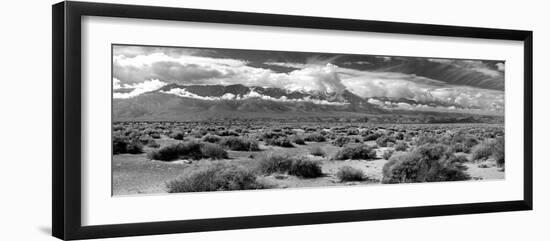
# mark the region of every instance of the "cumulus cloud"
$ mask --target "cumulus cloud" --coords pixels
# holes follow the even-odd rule
[[[248,66],[246,61],[229,59],[189,56],[172,57],[159,53],[147,55],[139,55],[134,57],[114,56],[114,77],[124,83],[140,83],[152,79],[159,79],[165,82],[177,83],[186,85],[191,84],[221,84],[225,85],[236,84],[242,84],[250,86],[272,87],[288,89],[294,91],[298,90],[307,91],[320,91],[333,92],[345,89],[340,80],[337,73],[337,66],[330,64],[323,65],[313,64],[305,64],[295,65],[297,69],[288,73],[277,73],[268,69],[252,67]],[[318,63],[326,60],[313,59],[309,61]],[[275,65],[282,65],[282,63],[269,63]],[[293,64],[288,62],[288,66]]]
[[[265,65],[269,65],[283,67],[289,68],[300,69],[304,68],[309,65],[303,63],[299,63],[283,62],[264,62]]]
[[[127,84],[121,85],[119,79],[113,79],[113,99],[125,99],[137,96],[144,93],[156,90],[166,85],[167,83],[159,81],[160,80],[156,79],[135,84]],[[116,90],[126,90],[124,91],[118,91]]]
[[[343,85],[349,90],[357,95],[365,98],[380,97],[384,97],[396,99],[408,99],[423,104],[434,104],[445,106],[444,108],[451,106],[459,106],[463,108],[481,109],[495,111],[504,111],[504,92],[495,90],[491,90],[465,86],[457,86],[441,85],[438,81],[431,82],[427,80],[419,81],[419,77],[413,75],[409,75],[388,73],[372,73],[364,72],[364,74],[341,80]],[[399,108],[417,109],[425,106],[408,106],[404,103],[397,106]],[[382,105],[386,104],[392,106],[396,103],[381,103],[376,100],[368,99],[375,104]]]
[[[326,105],[345,105],[349,103],[343,102],[333,102],[325,100],[315,99],[308,96],[300,99],[290,98],[283,96],[279,98],[275,98],[270,96],[263,95],[253,90],[248,93],[244,95],[236,95],[229,93],[224,94],[220,97],[210,96],[202,96],[192,93],[188,91],[184,88],[173,88],[168,91],[160,91],[163,93],[176,95],[182,97],[213,101],[216,100],[238,100],[255,99],[259,99],[280,102],[307,102],[315,104]]]
[[[116,90],[122,88],[121,83],[120,85],[120,80],[116,78],[113,78],[113,89]]]
[[[161,87],[168,83],[176,83],[185,85],[198,84],[223,85],[242,84],[247,86],[271,87],[284,89],[290,91],[308,91],[337,92],[348,90],[361,97],[366,98],[376,97],[401,98],[413,100],[421,104],[414,106],[408,106],[404,104],[389,103],[399,108],[429,108],[423,103],[443,103],[442,108],[448,108],[454,106],[502,111],[504,107],[503,91],[482,89],[466,86],[452,86],[444,82],[415,75],[391,72],[384,72],[364,71],[342,67],[332,64],[339,56],[327,58],[315,56],[306,59],[305,63],[287,62],[266,62],[262,64],[291,68],[289,72],[283,73],[275,72],[270,69],[249,66],[249,61],[239,59],[192,56],[187,53],[171,54],[160,52],[143,53],[137,50],[132,53],[126,49],[126,53],[113,56],[113,85],[115,98],[129,98]],[[504,68],[504,63],[498,63],[491,68],[481,61],[438,59],[429,59],[429,61],[455,65],[490,76],[501,75]],[[168,93],[191,98],[210,98],[194,96],[183,89]],[[314,102],[318,100],[290,100],[282,98],[275,101],[305,101]],[[222,98],[229,99],[245,98],[243,96],[228,96]],[[392,57],[380,56],[385,61],[390,61]],[[353,64],[366,64],[359,61]],[[342,66],[347,66],[343,61]]]
[[[501,62],[494,64],[496,65],[498,70],[500,71],[504,71],[505,69],[505,64]]]
[[[286,78],[284,78],[284,88],[294,91],[300,90],[309,91],[336,92],[343,91],[346,87],[342,83],[338,75],[337,70],[337,66],[330,64],[323,66],[313,66],[307,67],[303,69],[290,72]]]
[[[160,79],[167,82],[188,83],[196,83],[201,80],[206,79],[224,76],[231,76],[235,68],[245,67],[247,62],[242,60],[232,59],[203,57],[184,55],[177,57],[169,56],[163,53],[154,53],[147,55],[139,55],[132,57],[128,57],[124,55],[117,55],[113,57],[113,76],[125,83],[137,83],[152,79]]]

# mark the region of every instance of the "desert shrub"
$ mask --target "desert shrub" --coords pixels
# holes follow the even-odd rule
[[[184,137],[184,133],[180,131],[173,131],[169,136],[169,137],[174,139],[177,140],[183,140]]]
[[[291,169],[290,168],[292,164],[293,159],[290,156],[282,154],[273,153],[269,153],[259,158],[261,159],[259,159],[258,167],[259,171],[265,174],[270,174],[280,172],[286,172]]]
[[[318,177],[322,175],[321,167],[319,163],[315,161],[309,160],[304,157],[293,157],[289,155],[285,154],[269,153],[259,158],[258,171],[265,174],[280,173],[286,173],[300,177],[305,178],[311,178]]]
[[[135,154],[143,153],[143,146],[139,141],[135,140],[132,140],[128,142],[126,148],[126,153]]]
[[[113,154],[118,154],[125,153],[126,151],[127,141],[125,137],[119,136],[113,136]]]
[[[271,131],[269,132],[264,132],[260,137],[260,139],[265,141],[271,139],[279,138],[280,137],[284,137],[285,135],[283,133]]]
[[[468,148],[462,143],[455,143],[451,145],[451,150],[454,152],[461,152],[468,153],[470,151],[469,148]]]
[[[160,144],[159,144],[154,140],[153,139],[151,140],[146,144],[147,146],[152,148],[156,148],[160,147]]]
[[[381,134],[379,133],[372,133],[364,135],[364,141],[373,141],[379,138],[380,136],[381,138]]]
[[[204,142],[215,143],[219,143],[222,139],[221,137],[217,135],[208,134],[204,136],[200,139]]]
[[[221,145],[231,150],[238,151],[257,151],[259,150],[259,146],[257,142],[257,141],[241,137],[238,137],[230,136],[228,137],[224,137],[220,142]]]
[[[397,141],[394,147],[395,151],[406,151],[408,147],[407,143],[403,141]]]
[[[494,145],[493,141],[484,141],[473,147],[471,151],[472,153],[472,158],[473,160],[477,160],[486,159],[492,156],[493,152]]]
[[[267,188],[267,186],[259,181],[254,173],[241,167],[218,164],[214,164],[204,169],[195,171],[181,178],[171,181],[166,184],[168,193],[189,192],[214,191],[242,190],[257,189]]]
[[[427,144],[417,148],[411,152],[399,152],[393,155],[383,168],[383,183],[401,183],[424,182],[451,181],[466,180],[470,178],[465,171],[467,168],[461,163],[461,159],[456,157],[450,150],[448,146],[440,144]]]
[[[260,151],[260,149],[259,144],[257,140],[249,139],[248,138],[249,146],[249,151]]]
[[[316,132],[312,133],[310,133],[305,136],[305,141],[316,142],[324,142],[326,141],[326,137],[320,133]]]
[[[404,133],[400,132],[398,132],[394,134],[394,138],[397,140],[403,140],[404,138]]]
[[[161,137],[160,133],[156,132],[152,133],[151,132],[150,136],[155,139],[160,139]]]
[[[293,160],[290,168],[288,172],[291,175],[293,175],[304,178],[314,178],[322,176],[322,170],[320,164],[316,161],[309,160],[304,158],[299,158]]]
[[[114,124],[112,129],[114,132],[119,131],[120,131],[124,130],[124,126],[120,124]]]
[[[201,145],[200,149],[203,156],[208,158],[217,159],[224,159],[228,158],[228,154],[227,153],[223,148],[216,144],[210,143],[201,143]]]
[[[457,162],[462,163],[469,162],[469,160],[466,155],[463,155],[455,154],[450,156],[450,160],[453,162]]]
[[[151,128],[147,127],[147,128],[143,130],[143,133],[149,135],[153,133],[154,133],[158,132],[153,128]]]
[[[352,129],[348,129],[347,128],[346,133],[348,136],[351,135],[357,135],[359,134],[359,130],[355,128],[350,128]]]
[[[381,147],[387,147],[389,143],[395,143],[395,139],[392,137],[387,135],[383,135],[385,136],[382,136],[377,139],[376,140],[377,145]]]
[[[154,160],[169,161],[176,160],[180,158],[200,159],[202,157],[202,153],[200,151],[200,145],[196,142],[184,142],[186,143],[171,144],[173,145],[166,146],[157,150],[152,151],[148,153],[148,158]]]
[[[470,153],[472,147],[478,144],[479,143],[477,139],[476,138],[462,133],[458,133],[453,136],[450,141],[451,146],[454,152],[459,152]]]
[[[504,167],[505,161],[505,147],[504,138],[497,138],[494,144],[492,157],[494,158],[498,167]]]
[[[222,131],[218,131],[220,132],[216,133],[220,136],[237,136],[241,135],[237,132],[232,130],[226,130]]]
[[[373,148],[367,145],[361,144],[348,144],[340,149],[336,154],[335,157],[336,160],[358,159],[372,159],[376,157],[376,153]]]
[[[307,127],[303,130],[306,132],[313,132],[317,131],[317,128],[309,127]]]
[[[141,144],[146,145],[150,142],[154,142],[154,140],[151,136],[147,135],[142,135],[137,138]]]
[[[271,145],[285,147],[294,147],[294,146],[291,141],[290,138],[286,137],[277,137],[279,138],[268,139],[266,140],[266,144]]]
[[[163,147],[157,150],[151,151],[148,155],[149,159],[156,160],[166,161],[170,161],[180,159],[192,159],[196,160],[204,158],[208,158],[219,159],[227,158],[227,154],[222,148],[215,144],[209,143],[202,143],[195,141],[188,141]]]
[[[365,178],[363,171],[349,166],[345,166],[340,168],[336,174],[336,175],[339,179],[341,182],[356,181],[363,181]]]
[[[196,138],[201,138],[208,133],[207,132],[207,131],[203,129],[197,129],[192,131],[191,130],[190,135]]]
[[[382,155],[382,158],[386,160],[389,160],[395,151],[390,149],[391,150],[385,150]]]
[[[113,139],[113,154],[121,154],[125,153],[134,154],[138,154],[143,152],[143,146],[139,140],[135,139],[130,139],[126,137],[118,136],[114,136]]]
[[[486,163],[485,163],[478,164],[478,167],[481,168],[489,168],[489,164],[488,166]]]
[[[321,147],[317,146],[313,147],[310,151],[310,154],[314,156],[321,156],[321,157],[325,156],[325,152],[323,151]]]
[[[354,137],[342,136],[338,136],[333,142],[334,145],[340,147],[341,147],[349,143],[358,143],[363,142],[359,139]]]
[[[293,138],[293,142],[298,145],[304,145],[306,144],[304,138],[300,136],[294,136]]]
[[[426,134],[418,135],[415,142],[416,146],[420,146],[426,144],[434,144],[439,143],[439,140],[433,136],[430,136]]]
[[[465,137],[462,143],[469,149],[470,148],[471,148],[479,143],[479,142],[476,138],[469,136],[467,137]]]

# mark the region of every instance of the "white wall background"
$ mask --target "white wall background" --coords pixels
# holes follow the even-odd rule
[[[245,230],[123,238],[114,240],[237,240],[331,240],[344,239],[369,240],[549,240],[548,221],[550,217],[550,182],[547,178],[550,162],[545,155],[546,143],[550,130],[545,124],[550,121],[547,106],[549,102],[550,74],[546,71],[547,60],[543,54],[550,53],[550,19],[547,14],[549,7],[544,1],[507,1],[499,0],[473,1],[401,0],[367,1],[340,0],[336,1],[294,0],[261,1],[247,0],[133,0],[113,0],[109,2],[189,7],[196,8],[275,13],[410,22],[534,30],[534,156],[534,211],[394,220]],[[24,1],[10,1],[3,4],[0,11],[1,51],[0,102],[2,134],[1,142],[2,158],[0,169],[0,240],[54,240],[49,233],[51,229],[51,39],[51,5],[56,1],[28,0]]]

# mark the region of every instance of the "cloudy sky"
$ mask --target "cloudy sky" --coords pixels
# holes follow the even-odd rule
[[[131,98],[143,93],[157,89],[169,83],[175,83],[183,85],[221,85],[242,84],[248,86],[275,87],[293,91],[316,91],[335,92],[347,90],[384,108],[441,110],[450,111],[472,111],[501,114],[504,110],[504,62],[492,60],[462,60],[407,57],[314,53],[273,51],[163,47],[129,46],[115,45],[113,49],[113,78],[114,98]]]

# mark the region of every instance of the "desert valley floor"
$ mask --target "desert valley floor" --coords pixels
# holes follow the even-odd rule
[[[318,177],[305,178],[280,172],[258,174],[257,179],[271,188],[292,188],[352,185],[365,185],[382,184],[383,176],[383,168],[395,151],[397,145],[403,145],[400,151],[409,151],[423,142],[446,143],[454,153],[454,155],[463,157],[461,163],[469,180],[492,180],[505,179],[504,167],[498,165],[493,157],[474,157],[476,149],[485,142],[484,138],[492,139],[501,134],[504,126],[497,124],[457,124],[423,125],[416,124],[406,125],[376,125],[365,127],[347,124],[337,128],[324,129],[317,126],[310,128],[306,125],[278,128],[260,128],[247,130],[246,134],[239,128],[227,127],[210,128],[212,133],[197,133],[188,128],[188,132],[182,131],[183,135],[178,138],[171,129],[157,125],[157,131],[149,123],[141,127],[146,138],[141,138],[144,144],[153,140],[155,145],[144,145],[142,153],[133,154],[125,153],[113,155],[112,164],[113,195],[127,195],[161,193],[168,192],[167,183],[208,167],[215,163],[221,163],[241,167],[247,170],[257,170],[260,157],[274,153],[283,155],[304,157],[319,164],[323,173]],[[186,141],[200,141],[206,135],[217,133],[223,135],[228,131],[237,130],[236,136],[257,139],[259,151],[237,151],[225,148],[227,155],[223,158],[208,158],[194,159],[178,158],[168,161],[155,160],[148,154],[165,147]],[[376,155],[368,159],[346,158],[334,158],[340,150],[347,145],[341,140],[371,147]],[[260,136],[268,132],[282,132],[290,138],[300,136],[307,140],[299,144],[292,142],[290,147],[279,146]],[[337,174],[344,166],[363,171],[363,177],[359,180],[344,180]],[[322,140],[308,141],[307,135],[312,133],[321,133],[327,137]],[[473,138],[473,143],[467,143],[467,138]],[[150,133],[158,133],[151,135],[155,138],[150,138]],[[372,134],[377,134],[376,138],[371,137]],[[120,131],[125,130],[120,126]]]

